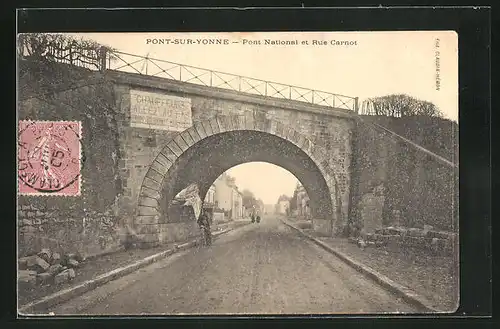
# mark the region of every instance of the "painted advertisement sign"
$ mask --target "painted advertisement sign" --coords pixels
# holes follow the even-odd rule
[[[135,127],[174,131],[182,131],[192,126],[191,99],[157,93],[148,92],[136,90],[130,90],[130,109],[131,113],[130,126]]]

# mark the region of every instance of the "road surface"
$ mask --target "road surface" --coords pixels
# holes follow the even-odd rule
[[[305,314],[415,312],[413,308],[371,281],[329,253],[299,235],[276,218],[266,217],[258,224],[251,224],[221,236],[214,241],[214,245],[208,248],[201,247],[183,251],[122,278],[116,280],[72,300],[46,311],[57,315],[80,314],[105,315],[174,314]]]

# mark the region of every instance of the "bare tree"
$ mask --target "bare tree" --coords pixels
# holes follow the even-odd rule
[[[78,40],[68,35],[49,33],[26,33],[18,35],[18,44],[17,42],[18,55],[22,58],[34,61],[49,62],[59,62],[86,67],[92,67],[97,69],[102,68],[106,60],[115,60],[111,53],[115,49],[100,44],[94,41],[82,39]]]
[[[430,102],[421,100],[411,96],[403,94],[394,94],[385,96],[370,98],[364,101],[362,105],[362,114],[368,115],[389,116],[393,117],[414,116],[443,117],[442,114],[436,105]]]

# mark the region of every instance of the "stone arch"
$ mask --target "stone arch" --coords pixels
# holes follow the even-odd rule
[[[291,147],[292,156],[299,160],[303,163],[295,165],[292,161],[285,161],[286,153],[267,161],[278,165],[288,170],[302,181],[296,174],[299,170],[297,166],[307,166],[309,175],[315,183],[303,184],[310,195],[311,187],[322,185],[319,192],[315,192],[318,196],[315,200],[315,214],[337,222],[344,222],[347,214],[343,213],[336,175],[336,164],[329,161],[326,149],[319,145],[315,144],[306,136],[298,132],[294,129],[274,119],[262,117],[255,117],[253,112],[248,112],[243,115],[225,116],[216,116],[207,121],[196,122],[193,126],[178,134],[160,151],[146,173],[141,186],[135,216],[135,226],[140,240],[146,245],[155,245],[162,241],[160,224],[164,221],[165,214],[164,207],[184,187],[177,186],[179,181],[183,181],[189,177],[189,171],[182,180],[183,169],[190,159],[188,155],[197,156],[196,152],[204,149],[201,145],[210,141],[216,143],[219,136],[231,136],[235,138],[240,134],[240,138],[251,138],[256,135],[265,138],[270,138],[269,143],[282,143]],[[251,161],[259,161],[259,150],[250,151],[253,157],[247,158],[243,155],[238,158],[229,159],[224,165],[218,168],[207,170],[208,174],[202,178],[210,184],[223,172],[236,165]],[[203,199],[210,185],[199,188]],[[215,163],[208,161],[207,165]]]

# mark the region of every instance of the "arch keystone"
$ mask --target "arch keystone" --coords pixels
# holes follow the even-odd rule
[[[282,137],[283,139],[284,135],[284,128],[285,128],[283,124],[281,122],[277,122],[276,127],[276,135]]]
[[[218,123],[217,118],[213,118],[209,120],[209,123],[212,129],[212,132],[215,134],[220,133],[220,128]]]
[[[216,118],[218,121],[221,132],[225,132],[229,130],[229,125],[228,118],[225,116],[219,116]]]
[[[230,119],[232,129],[230,130],[239,130],[239,117],[237,116],[231,116]]]
[[[276,135],[277,123],[277,122],[278,121],[270,119],[270,126],[269,133],[275,135]]]
[[[246,129],[245,116],[243,115],[238,115],[237,117],[236,115],[237,121],[237,129],[240,130],[244,130]]]
[[[248,111],[245,114],[245,128],[248,130],[254,130],[255,128],[255,120],[252,112]]]
[[[264,132],[268,132],[267,131],[265,122],[266,121],[260,118],[255,120],[255,130]]]

